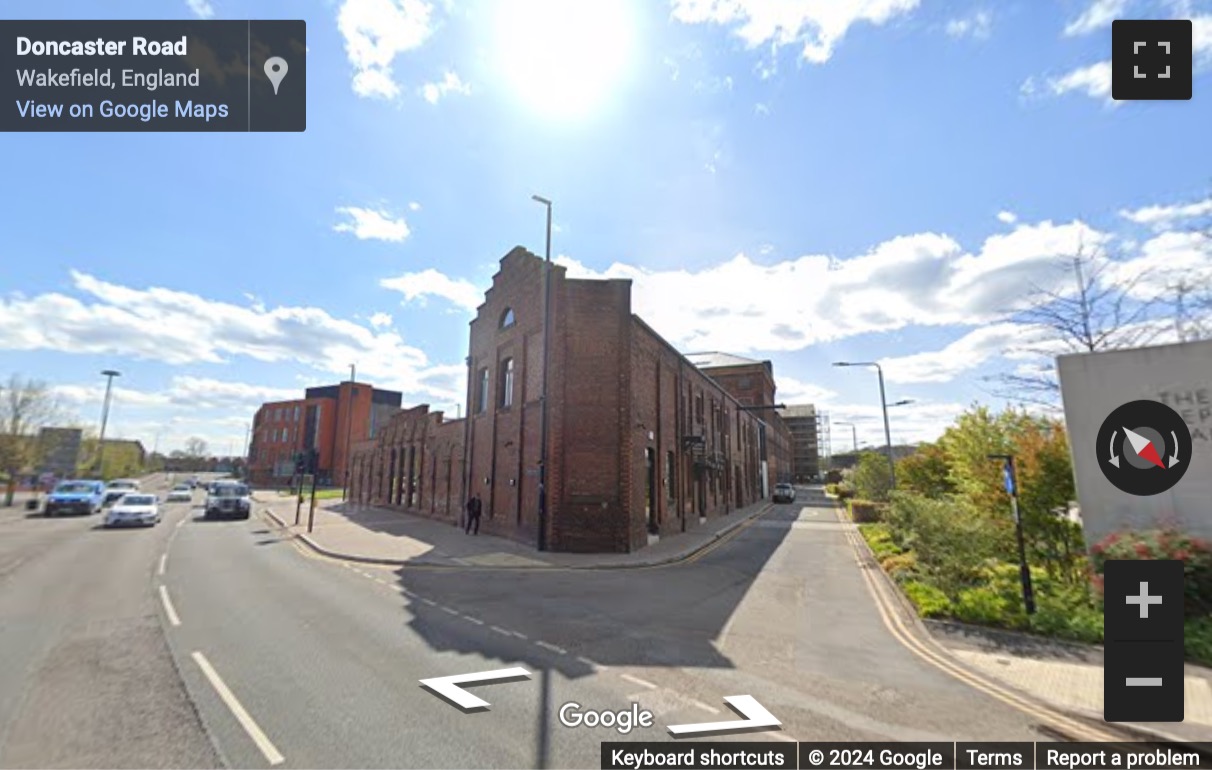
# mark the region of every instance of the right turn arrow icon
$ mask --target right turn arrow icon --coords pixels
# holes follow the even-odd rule
[[[668,730],[671,734],[678,736],[735,731],[756,731],[779,728],[781,721],[776,718],[750,695],[738,695],[736,696],[725,696],[724,700],[745,719],[729,721],[670,726]]]

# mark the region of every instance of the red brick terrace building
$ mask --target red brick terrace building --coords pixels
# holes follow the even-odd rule
[[[627,552],[647,546],[653,538],[675,536],[762,499],[773,482],[789,477],[789,435],[773,410],[741,408],[773,406],[775,390],[771,363],[742,359],[706,361],[706,369],[681,354],[631,311],[631,281],[571,279],[558,265],[552,271],[551,344],[548,386],[549,412],[547,545],[552,551]],[[376,437],[354,444],[351,500],[394,507],[458,523],[465,499],[479,493],[484,505],[483,530],[530,543],[538,542],[539,476],[543,334],[543,261],[519,246],[506,254],[469,330],[467,417],[453,421],[423,405],[395,414]]]
[[[295,473],[295,458],[299,453],[316,452],[316,475],[325,483],[342,484],[346,468],[346,444],[376,436],[391,415],[399,411],[402,400],[402,393],[377,389],[367,383],[347,382],[335,385],[307,388],[303,399],[265,403],[258,410],[254,418],[249,450],[249,476],[251,483],[266,486],[284,486],[290,483]]]

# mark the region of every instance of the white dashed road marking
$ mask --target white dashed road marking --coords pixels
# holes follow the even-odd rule
[[[171,625],[175,627],[181,625],[180,619],[171,601],[166,588],[164,585],[159,585],[159,592],[165,612]]]
[[[656,689],[657,685],[640,678],[624,673],[618,676],[623,679],[637,685],[650,689]]]
[[[202,653],[195,650],[191,655],[215,691],[272,766],[283,762],[284,758],[226,685]]]
[[[535,645],[562,655],[567,654],[567,650],[552,644],[540,640],[535,642]]]
[[[162,576],[165,574],[166,568],[167,553],[162,554],[159,560],[158,571],[158,575]]]
[[[462,618],[474,624],[482,626],[485,624],[484,621],[474,617],[466,615],[461,615]]]
[[[511,632],[506,629],[505,629],[495,625],[490,626],[491,630],[505,636],[512,636]]]

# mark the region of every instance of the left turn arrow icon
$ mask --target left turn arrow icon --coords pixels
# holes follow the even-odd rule
[[[421,686],[466,712],[487,710],[491,704],[464,689],[461,685],[468,685],[497,682],[512,682],[530,678],[530,672],[520,666],[505,669],[425,679],[419,680]]]

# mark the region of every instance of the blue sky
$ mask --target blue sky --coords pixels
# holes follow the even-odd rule
[[[8,372],[47,380],[85,424],[99,415],[103,367],[121,370],[110,430],[168,451],[199,435],[217,452],[238,451],[256,404],[345,377],[354,362],[361,378],[453,412],[462,392],[467,322],[500,257],[517,243],[542,253],[544,220],[534,192],[555,200],[554,251],[574,275],[631,277],[635,310],[685,352],[720,350],[772,360],[785,403],[814,402],[836,419],[857,422],[860,443],[881,440],[875,374],[829,367],[838,359],[882,361],[891,399],[915,399],[893,415],[894,440],[931,440],[972,400],[999,403],[985,377],[1035,363],[1014,349],[1027,331],[1007,316],[1034,286],[1060,286],[1060,258],[1096,244],[1127,270],[1151,263],[1202,271],[1212,257],[1188,225],[1212,212],[1210,155],[1212,2],[1176,0],[610,0],[432,0],[5,2],[9,18],[304,18],[308,24],[308,130],[298,134],[5,134],[0,145],[12,191],[1,214],[0,355]],[[1110,101],[1110,19],[1193,18],[1197,71],[1191,102],[1117,103]]]

